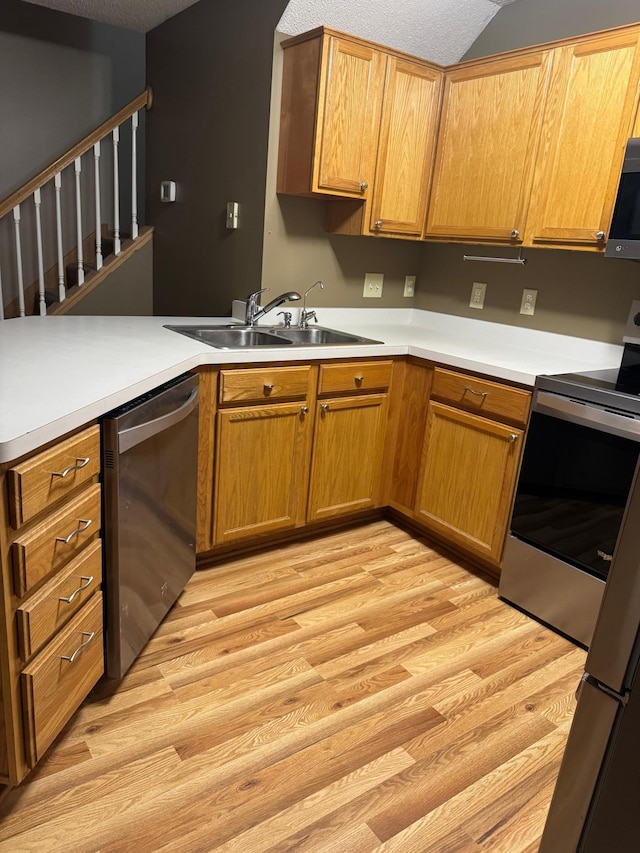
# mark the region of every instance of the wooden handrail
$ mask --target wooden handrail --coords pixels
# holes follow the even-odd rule
[[[143,107],[150,109],[152,101],[152,92],[149,87],[113,116],[101,124],[82,140],[19,189],[0,203],[0,220],[17,205],[21,203],[61,171],[72,163],[99,141]]]

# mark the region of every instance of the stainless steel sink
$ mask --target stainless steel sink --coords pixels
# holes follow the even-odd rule
[[[270,330],[275,334],[298,345],[329,345],[375,343],[381,343],[381,342],[357,336],[352,334],[316,326],[305,328],[286,328],[280,327]]]
[[[232,349],[250,347],[280,347],[284,345],[289,345],[293,343],[269,332],[254,327],[238,326],[174,326],[168,325],[164,327],[217,348],[226,349]]]
[[[369,343],[378,344],[382,342],[318,326],[305,328],[265,327],[251,327],[227,324],[203,326],[191,325],[165,325],[166,328],[217,348],[225,349],[265,347],[279,347],[284,345],[311,346],[364,344]]]

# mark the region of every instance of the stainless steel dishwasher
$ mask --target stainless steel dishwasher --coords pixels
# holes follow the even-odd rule
[[[104,514],[106,674],[117,679],[123,676],[180,594],[195,569],[196,494],[198,426],[198,376],[185,375],[103,417]]]

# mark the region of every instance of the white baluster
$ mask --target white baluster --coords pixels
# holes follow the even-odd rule
[[[114,204],[114,254],[118,255],[121,250],[119,204],[119,144],[120,138],[118,126],[113,131],[113,182]]]
[[[45,284],[44,277],[41,212],[41,189],[36,189],[33,194],[35,210],[37,255],[38,275],[39,311],[40,316],[46,316]]]
[[[101,225],[101,209],[100,186],[100,140],[94,146],[94,172],[95,194],[96,237],[96,270],[102,269],[103,263]]]
[[[2,289],[2,285],[1,268],[0,269],[0,321],[5,320],[4,311],[4,298]]]
[[[132,239],[135,240],[138,236],[138,222],[137,199],[137,133],[139,121],[138,116],[138,111],[132,115]]]
[[[57,253],[58,279],[58,286],[59,302],[65,301],[66,295],[65,279],[63,250],[62,229],[61,200],[61,192],[62,186],[61,173],[57,173],[54,177],[56,212]]]
[[[21,216],[20,215],[20,204],[13,208],[13,214],[15,234],[16,262],[19,306],[19,317],[25,317],[24,289],[21,240],[20,225]]]
[[[81,191],[81,173],[82,167],[80,158],[75,159],[75,182],[76,204],[77,240],[77,284],[80,286],[84,284],[84,270],[83,247],[82,222]]]

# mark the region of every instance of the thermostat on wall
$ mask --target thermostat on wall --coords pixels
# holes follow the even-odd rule
[[[176,198],[176,183],[173,181],[161,181],[161,191],[160,200],[163,202],[175,202]]]

